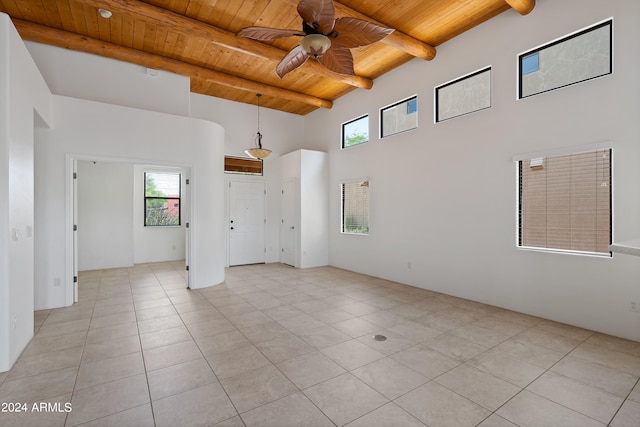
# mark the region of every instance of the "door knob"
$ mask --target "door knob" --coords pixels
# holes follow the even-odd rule
[[[230,227],[231,230],[234,230],[234,227]]]

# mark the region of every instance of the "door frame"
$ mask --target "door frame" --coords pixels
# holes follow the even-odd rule
[[[72,273],[73,287],[73,303],[77,303],[79,300],[79,295],[78,284],[79,280],[78,271],[78,235],[77,231],[78,217],[78,202],[77,197],[78,193],[77,180],[78,159],[73,159],[72,164],[73,171],[72,190],[72,198],[73,232],[73,269]]]
[[[77,172],[77,161],[97,161],[121,163],[136,165],[154,165],[166,167],[176,167],[185,169],[188,178],[191,179],[193,164],[165,163],[154,160],[98,156],[67,153],[65,157],[66,186],[65,193],[66,208],[65,217],[66,254],[65,259],[65,276],[64,285],[66,306],[70,306],[76,303],[78,282],[74,282],[74,272],[77,277],[77,261],[75,257],[77,252],[77,234],[73,226],[77,224],[77,177],[73,174]],[[185,269],[188,264],[191,268],[186,272],[186,282],[188,288],[190,283],[190,271],[193,265],[188,262],[194,257],[194,251],[193,242],[185,226]],[[190,185],[185,185],[189,200],[183,204],[186,208],[183,212],[186,216],[182,221],[191,223],[191,215],[195,198],[190,190]]]
[[[290,265],[283,262],[284,232],[285,234],[284,217],[284,204],[283,200],[285,183],[293,183],[293,190],[294,216],[293,220],[295,229],[294,228],[293,247],[293,261],[294,259],[293,267],[298,268],[300,264],[299,255],[300,249],[299,251],[300,243],[299,245],[300,233],[300,221],[298,208],[300,203],[299,200],[299,178],[290,178],[281,181],[280,207],[281,213],[281,220],[279,225],[280,231],[280,249],[279,259],[281,264]]]

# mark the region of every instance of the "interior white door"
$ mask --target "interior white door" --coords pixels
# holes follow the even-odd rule
[[[230,181],[228,197],[229,215],[229,266],[263,263],[265,262],[265,187],[263,182]]]
[[[281,253],[281,262],[296,267],[296,239],[297,234],[296,226],[297,220],[296,209],[297,203],[296,190],[297,184],[295,179],[282,182],[282,190],[281,209],[282,213],[281,230],[281,240],[282,244]]]

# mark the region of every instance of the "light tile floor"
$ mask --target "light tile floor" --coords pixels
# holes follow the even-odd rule
[[[228,268],[225,284],[201,290],[186,290],[182,263],[157,263],[119,269],[84,272],[80,274],[80,302],[71,307],[35,312],[36,334],[11,371],[0,374],[0,426],[14,426],[302,426],[457,426],[640,426],[640,343],[634,342],[466,300],[329,267],[300,270],[278,264]],[[18,403],[27,403],[27,413],[6,412]],[[33,403],[49,403],[48,410],[33,411]],[[385,342],[372,340],[374,333],[389,337]]]

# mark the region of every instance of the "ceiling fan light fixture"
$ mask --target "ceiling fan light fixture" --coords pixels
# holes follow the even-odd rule
[[[257,119],[257,131],[255,141],[255,147],[250,148],[245,150],[245,153],[249,156],[253,158],[261,160],[267,157],[271,154],[271,150],[262,147],[262,135],[260,131],[260,99],[262,95],[261,93],[256,94],[258,99],[257,104],[258,108]]]
[[[331,46],[331,42],[329,38],[322,34],[311,34],[304,36],[300,43],[301,48],[308,54],[312,57],[317,58],[327,52]]]

